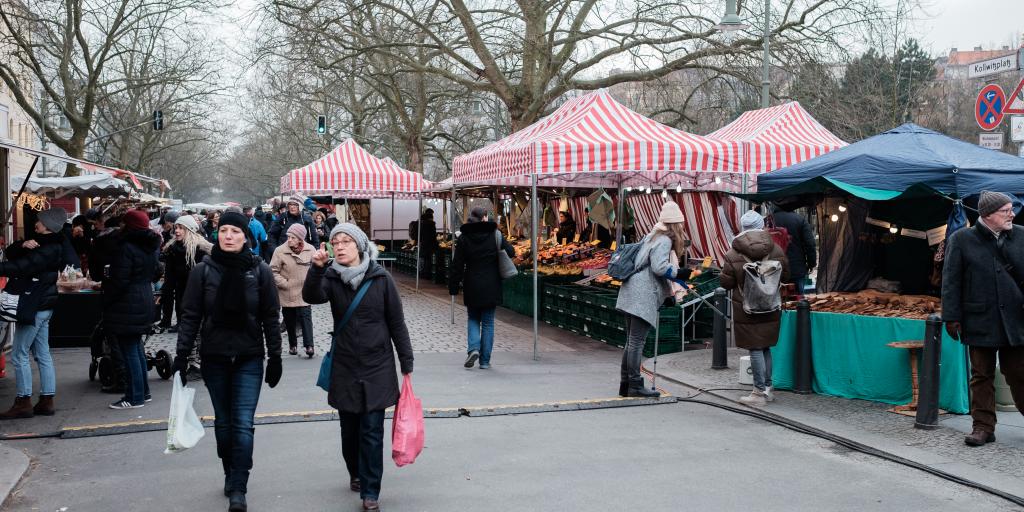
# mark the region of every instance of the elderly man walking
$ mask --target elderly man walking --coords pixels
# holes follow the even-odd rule
[[[1024,412],[1024,294],[1021,277],[1024,273],[1024,228],[1012,224],[1014,213],[1011,198],[1003,193],[983,191],[978,202],[979,220],[975,226],[957,231],[948,239],[943,274],[942,297],[942,317],[949,335],[968,346],[971,365],[970,391],[973,432],[965,438],[966,445],[979,446],[995,441],[996,414],[994,381],[997,357],[1000,369],[1009,385],[1018,410]]]

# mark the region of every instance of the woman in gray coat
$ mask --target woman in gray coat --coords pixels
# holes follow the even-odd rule
[[[627,340],[622,359],[619,396],[653,397],[661,395],[657,391],[645,389],[640,371],[642,352],[648,333],[658,321],[660,307],[671,296],[670,279],[687,279],[690,274],[689,270],[672,267],[670,254],[674,251],[681,261],[685,261],[686,238],[683,228],[684,217],[678,205],[673,202],[663,204],[658,223],[642,241],[643,245],[634,264],[641,269],[624,282],[617,297],[616,309],[626,314],[627,324]]]

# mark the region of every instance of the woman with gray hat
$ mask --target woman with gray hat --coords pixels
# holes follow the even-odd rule
[[[355,224],[340,223],[331,230],[329,241],[333,250],[333,259],[329,254],[324,243],[314,255],[302,289],[302,299],[309,304],[330,303],[335,323],[328,403],[340,412],[342,453],[350,478],[350,489],[361,494],[363,510],[378,510],[383,470],[383,444],[385,409],[398,403],[399,385],[395,370],[395,350],[403,374],[412,374],[414,358],[400,295],[390,274],[376,262],[377,248]],[[348,323],[340,328],[337,324],[360,294]]]
[[[639,270],[623,282],[616,303],[616,310],[626,314],[627,326],[627,341],[621,362],[619,395],[625,397],[658,397],[661,393],[645,388],[640,370],[643,350],[648,334],[659,320],[659,309],[672,295],[670,281],[674,279],[683,280],[689,278],[690,270],[683,268],[678,268],[670,263],[673,251],[680,261],[686,261],[686,251],[688,244],[684,229],[685,218],[676,202],[666,202],[662,207],[658,222],[643,240],[640,252],[636,255],[635,266]]]
[[[6,251],[10,261],[0,262],[0,276],[11,277],[4,291],[19,296],[10,362],[14,369],[16,382],[16,394],[14,405],[7,411],[0,414],[0,420],[20,418],[30,418],[36,415],[54,415],[55,409],[56,377],[48,342],[49,324],[57,298],[56,284],[59,272],[63,267],[63,250],[64,236],[60,233],[67,219],[67,213],[59,207],[39,212],[35,227],[36,238],[12,245]],[[35,357],[40,375],[40,399],[34,407],[30,401],[33,389],[30,354]]]

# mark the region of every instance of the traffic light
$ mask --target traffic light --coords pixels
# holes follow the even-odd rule
[[[155,110],[153,113],[153,130],[159,131],[163,129],[163,115],[161,110]]]
[[[317,133],[320,135],[325,135],[327,131],[327,119],[325,115],[319,115],[317,119]]]

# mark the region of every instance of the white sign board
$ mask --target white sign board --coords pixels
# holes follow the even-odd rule
[[[1024,116],[1010,116],[1010,140],[1016,142],[1024,142]]]
[[[1017,54],[1014,54],[973,63],[968,65],[968,78],[978,78],[1019,69],[1019,64]]]
[[[995,150],[1002,150],[1004,138],[1003,133],[998,132],[996,133],[983,133],[979,134],[979,145],[984,148]]]

